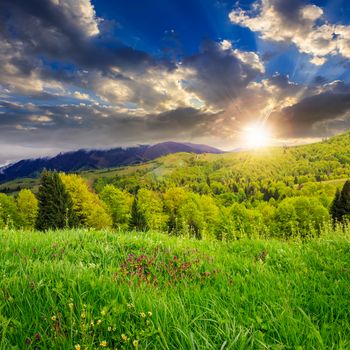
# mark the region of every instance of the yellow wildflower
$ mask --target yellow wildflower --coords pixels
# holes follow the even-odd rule
[[[141,312],[140,315],[143,319],[144,318],[146,317],[146,314],[143,312]]]
[[[138,340],[134,340],[133,343],[133,345],[136,349],[138,347],[139,343],[139,341]]]
[[[98,321],[97,319],[97,323],[96,321],[97,325],[100,325],[102,321],[99,319]]]
[[[52,321],[56,321],[56,316],[54,314],[51,318]]]
[[[135,307],[133,303],[128,303],[127,305],[128,309],[129,307],[130,309]]]
[[[80,344],[77,344],[74,346],[75,350],[81,350],[81,348]]]
[[[128,337],[124,334],[122,334],[121,337],[123,341],[127,341],[128,339]]]
[[[107,347],[108,344],[107,341],[101,341],[100,344],[101,347]]]
[[[148,311],[148,316],[152,317],[150,316],[152,316],[152,312],[150,311]]]

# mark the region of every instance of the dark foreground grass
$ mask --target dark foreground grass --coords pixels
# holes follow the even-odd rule
[[[350,349],[350,252],[349,233],[329,232],[323,238],[302,242],[284,242],[272,240],[245,240],[229,243],[209,242],[175,238],[153,233],[146,234],[76,231],[43,233],[2,231],[0,235],[0,349],[193,349]]]

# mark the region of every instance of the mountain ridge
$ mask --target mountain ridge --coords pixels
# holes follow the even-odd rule
[[[71,172],[99,169],[124,166],[142,163],[170,154],[182,152],[199,154],[206,153],[210,153],[217,154],[224,153],[222,150],[202,144],[186,143],[168,141],[151,145],[141,145],[129,147],[120,147],[103,150],[96,150],[82,149],[75,151],[60,153],[52,157],[45,157],[30,159],[24,159],[0,168],[0,183],[26,177],[33,178],[38,177],[43,169]]]

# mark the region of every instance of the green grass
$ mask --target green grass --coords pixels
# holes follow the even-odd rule
[[[350,349],[350,232],[327,232],[320,238],[307,241],[244,240],[228,243],[199,241],[170,237],[155,233],[140,234],[86,231],[80,230],[47,233],[0,231],[0,349],[72,349],[79,344],[82,349],[134,349],[133,341],[138,340],[138,349]],[[123,334],[129,339],[123,341]]]

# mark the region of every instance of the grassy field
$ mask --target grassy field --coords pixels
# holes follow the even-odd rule
[[[228,243],[199,241],[177,238],[154,233],[122,233],[87,231],[48,232],[47,233],[0,231],[0,349],[258,349],[350,349],[350,232],[326,232],[322,237],[306,241],[244,240]]]

